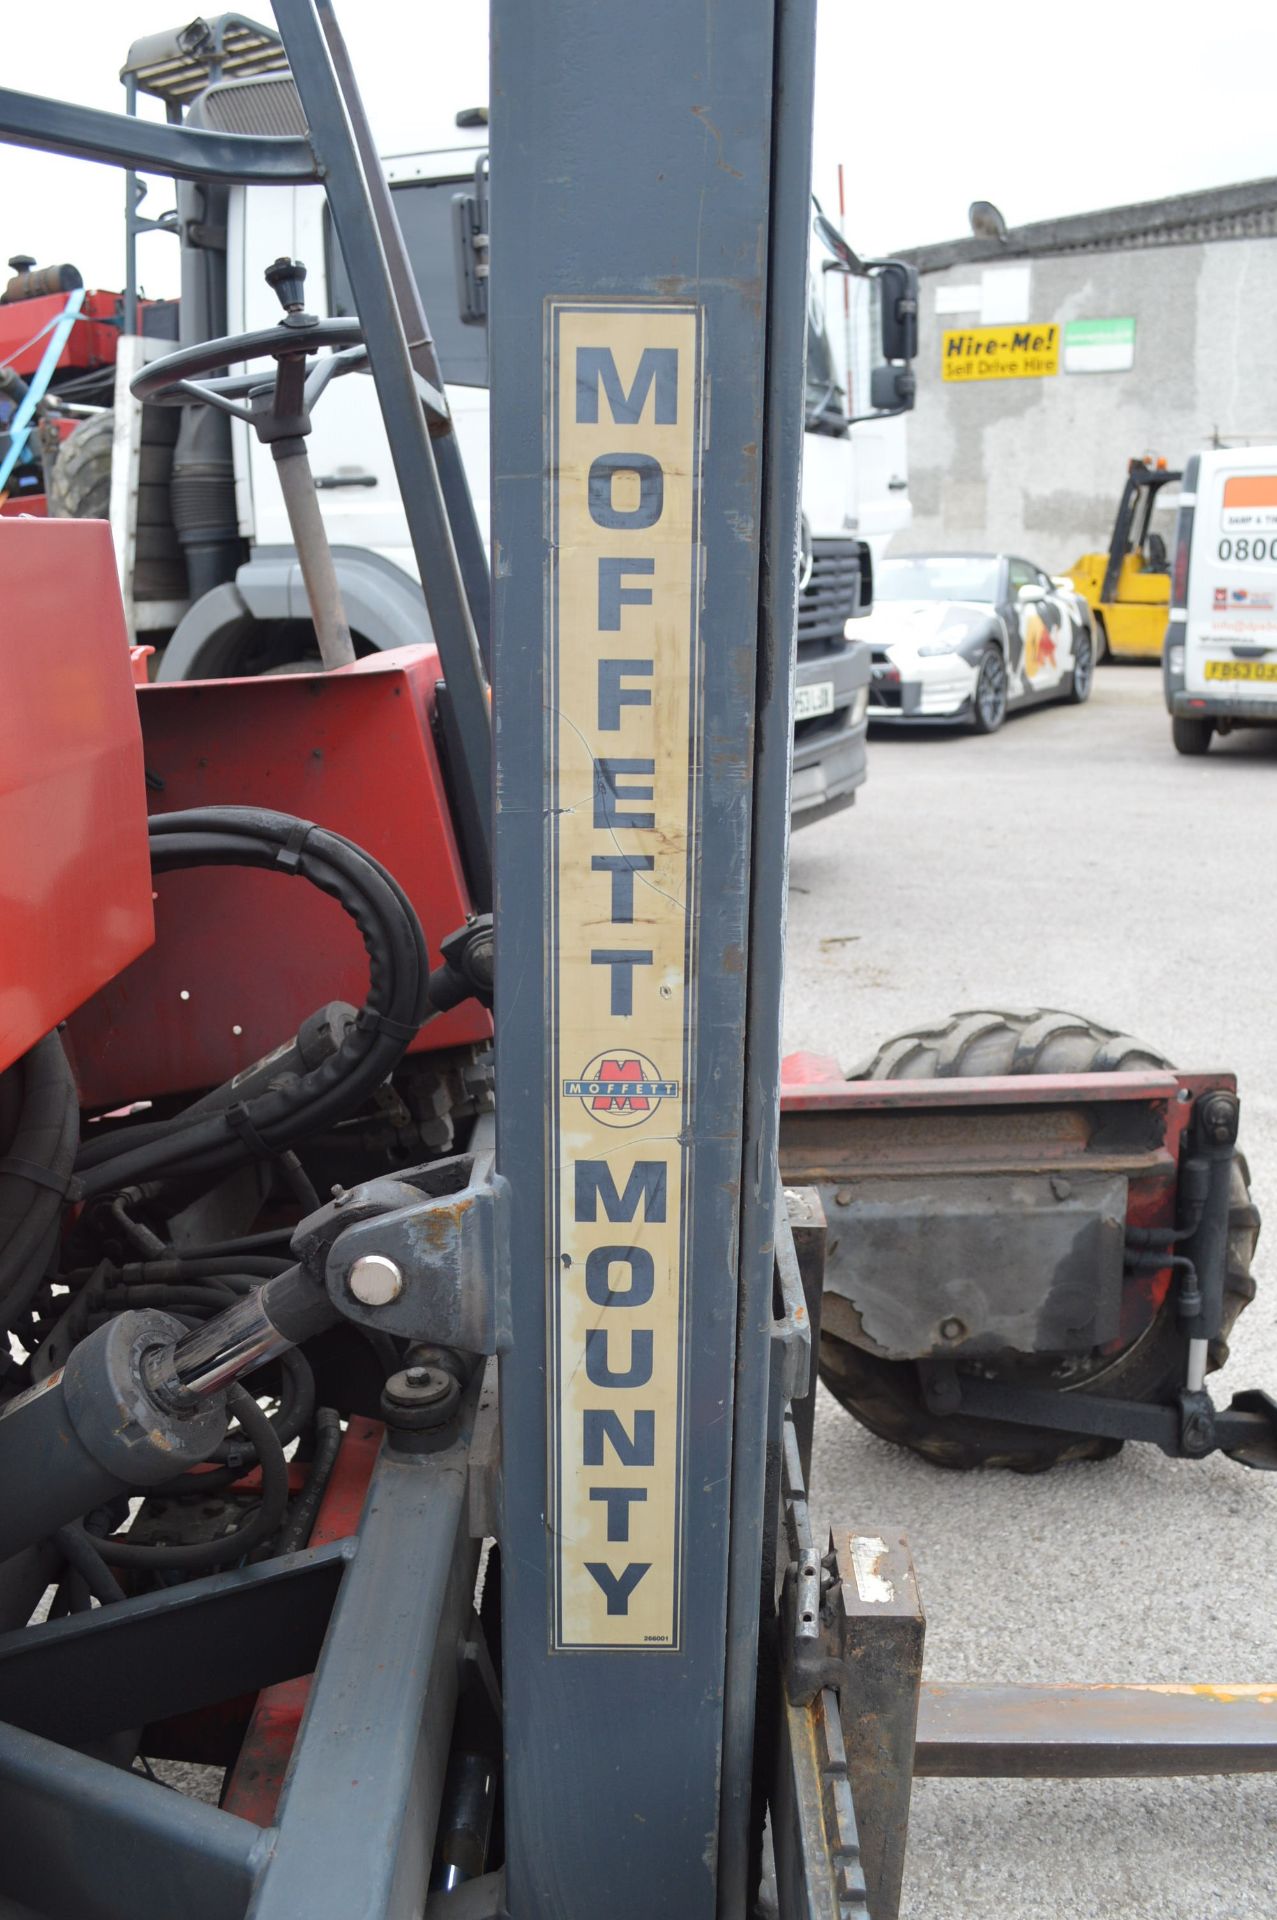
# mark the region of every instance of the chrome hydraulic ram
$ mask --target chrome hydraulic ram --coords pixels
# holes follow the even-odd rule
[[[0,1412],[0,1483],[6,1489],[0,1511],[0,1562],[122,1492],[157,1486],[211,1457],[229,1426],[225,1391],[243,1376],[340,1317],[328,1294],[294,1267],[194,1331],[157,1309],[133,1310],[112,1319],[76,1347],[63,1367]]]

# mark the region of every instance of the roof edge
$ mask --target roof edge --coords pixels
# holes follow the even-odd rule
[[[1277,178],[1270,177],[1010,227],[1004,240],[972,236],[899,250],[895,256],[928,273],[969,262],[989,262],[1060,253],[1114,250],[1133,243],[1141,246],[1191,244],[1205,239],[1246,238],[1246,222],[1268,215],[1277,233]],[[1200,228],[1235,223],[1237,232],[1202,233]]]

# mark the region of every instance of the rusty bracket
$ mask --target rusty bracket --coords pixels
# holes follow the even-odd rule
[[[790,1716],[797,1710],[816,1711],[816,1702],[836,1695],[843,1750],[858,1831],[859,1854],[873,1920],[894,1920],[899,1908],[915,1755],[925,1624],[907,1541],[896,1527],[841,1529],[828,1536],[826,1552],[817,1549],[794,1420],[787,1414],[783,1434],[784,1509],[790,1556],[781,1598],[782,1656]]]
[[[507,1185],[493,1170],[490,1156],[465,1154],[337,1192],[332,1201],[304,1221],[291,1243],[302,1264],[321,1280],[343,1317],[391,1335],[440,1345],[471,1354],[493,1354],[509,1343]],[[373,1303],[358,1298],[356,1264],[375,1256],[392,1267],[392,1296]]]

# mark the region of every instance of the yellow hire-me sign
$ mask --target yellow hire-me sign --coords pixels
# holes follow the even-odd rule
[[[1026,323],[945,331],[942,337],[942,377],[945,382],[1040,377],[1054,375],[1059,371],[1060,329],[1056,324]]]

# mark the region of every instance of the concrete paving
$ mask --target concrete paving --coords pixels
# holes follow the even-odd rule
[[[1174,755],[1155,670],[1106,665],[1089,704],[1023,714],[989,740],[958,732],[886,734],[871,740],[869,780],[854,811],[799,832],[792,849],[786,1044],[856,1061],[892,1031],[963,1008],[1039,1005],[1077,1010],[1140,1035],[1184,1065],[1237,1071],[1255,1196],[1271,1223],[1258,1248],[1259,1297],[1240,1322],[1227,1370],[1212,1379],[1217,1399],[1247,1385],[1277,1385],[1277,733],[1237,734],[1197,761]],[[1217,1459],[1187,1466],[1132,1447],[1110,1462],[1060,1467],[1043,1476],[945,1474],[867,1435],[822,1392],[812,1476],[817,1507],[856,1525],[901,1522],[911,1541],[927,1616],[927,1674],[948,1679],[1255,1681],[1277,1678],[1277,1481]],[[1277,1914],[1277,1777],[1247,1780],[1107,1783],[920,1782],[916,1790],[904,1911],[908,1920],[1226,1919]]]

